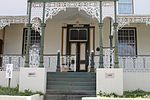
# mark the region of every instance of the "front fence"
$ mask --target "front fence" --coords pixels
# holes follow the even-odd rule
[[[124,69],[125,72],[136,71],[140,72],[140,71],[144,72],[146,71],[150,71],[150,55],[141,55],[137,56],[133,56],[135,57],[127,56],[120,56],[119,59],[119,66]],[[21,55],[14,55],[10,54],[12,55],[1,55],[1,65],[0,69],[3,70],[5,70],[5,65],[8,64],[13,64],[14,68],[14,70],[19,70],[21,66],[22,67],[24,66],[24,62],[25,60],[23,56]],[[76,71],[76,58],[73,54],[72,56],[62,55],[60,59],[61,70],[69,70]],[[54,72],[56,71],[57,61],[57,54],[50,54],[48,55],[44,55],[44,65],[48,72],[49,71]],[[97,55],[95,55],[94,60],[94,64],[95,68],[98,68],[99,64],[99,56]],[[110,61],[107,65],[107,62],[109,61],[105,61],[104,62],[104,67],[106,68],[110,68],[110,66],[108,64],[111,64]],[[31,67],[33,66],[31,65],[30,65]],[[105,58],[103,59],[105,60]],[[113,62],[115,61],[111,61]],[[113,63],[112,64],[113,65]]]

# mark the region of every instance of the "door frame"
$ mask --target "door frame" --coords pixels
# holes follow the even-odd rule
[[[85,70],[80,70],[80,65],[79,67],[80,61],[81,63],[80,57],[76,57],[76,71],[79,72],[87,72],[88,70],[89,61],[90,47],[90,25],[88,24],[84,24],[77,26],[73,24],[68,24],[67,27],[67,36],[66,40],[67,38],[66,45],[66,54],[69,55],[70,55],[71,51],[71,43],[77,43],[76,46],[77,44],[77,49],[79,49],[79,50],[76,51],[80,51],[80,45],[82,43],[86,43],[85,46],[86,44],[85,51]],[[76,29],[75,28],[80,29],[84,28],[82,29],[87,29],[87,34],[88,38],[87,36],[87,41],[69,41],[69,30],[72,29]]]

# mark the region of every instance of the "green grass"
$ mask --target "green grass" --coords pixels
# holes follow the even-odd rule
[[[123,95],[118,95],[114,93],[106,94],[108,93],[103,93],[100,91],[98,95],[104,97],[109,97],[122,98],[150,98],[150,92],[148,92],[138,89],[139,90],[131,91],[124,91]]]
[[[19,96],[30,96],[36,94],[38,94],[42,95],[42,93],[38,92],[33,92],[30,90],[26,90],[23,92],[19,92],[19,88],[18,87],[14,88],[2,87],[0,87],[0,95],[6,95]]]

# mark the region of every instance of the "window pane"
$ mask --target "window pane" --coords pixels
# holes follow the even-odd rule
[[[133,12],[133,1],[131,0],[119,0],[118,6],[118,10],[119,14],[132,14]]]
[[[41,38],[40,33],[34,30],[31,30],[31,36],[30,40],[31,38],[30,43],[31,48],[33,45],[37,45],[35,46],[40,47],[40,40]],[[24,38],[23,45],[24,43],[23,48],[23,53],[24,55],[26,51],[27,39],[27,28],[25,28],[24,31]]]
[[[136,55],[137,54],[136,51],[136,36],[135,38],[136,34],[135,31],[136,33],[135,28],[131,29],[132,28],[128,29],[124,28],[126,29],[122,29],[118,31],[118,38],[119,44],[118,42],[119,55]]]
[[[78,30],[70,30],[70,40],[78,40]]]
[[[79,30],[79,40],[87,40],[87,30]]]

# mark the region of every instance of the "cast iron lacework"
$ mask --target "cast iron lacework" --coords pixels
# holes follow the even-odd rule
[[[30,55],[29,60],[29,64],[31,67],[35,67],[39,66],[39,57],[40,59],[39,54],[40,48],[38,44],[35,44],[31,46],[29,52]]]
[[[91,16],[96,18],[99,19],[99,12],[98,14],[99,10],[99,2],[62,2],[64,3],[60,2],[62,3],[58,3],[54,2],[56,3],[47,3],[46,6],[46,19],[50,18],[48,17],[52,18],[52,16],[54,16],[59,13],[59,11],[63,10],[66,11],[66,8],[78,8],[79,12],[81,10],[84,10],[87,14],[91,15]]]
[[[30,41],[31,39],[29,52],[30,54],[30,58],[29,56],[30,63],[29,63],[31,67],[37,67],[39,64],[39,58],[40,44],[41,37],[39,32],[35,30],[32,30],[31,32]],[[23,45],[24,43],[23,47],[24,45],[23,49],[23,53],[25,54],[27,42],[27,28],[25,28],[24,31],[24,38]]]
[[[54,2],[46,3],[45,6],[46,4],[45,11],[45,21],[49,18],[51,18],[56,15],[61,11],[66,11],[66,8],[78,8],[79,12],[81,10],[85,11],[89,16],[90,14],[92,18],[96,18],[99,22],[100,20],[100,2],[98,1],[92,1],[90,2]],[[40,17],[38,18],[42,19],[42,14],[43,10],[42,6],[43,8],[43,3],[33,3],[32,6],[31,20],[35,17]],[[104,14],[103,15],[107,16],[108,18],[108,16],[113,18],[115,16],[113,16],[113,2],[107,1],[103,2],[102,1],[102,5],[104,9],[103,13],[104,11]],[[110,9],[111,10],[112,10],[112,11],[107,12],[109,11],[105,11],[106,8]]]
[[[19,23],[17,24],[21,23],[25,23],[26,25],[27,21],[27,17],[25,16],[14,16],[16,17],[10,16],[0,16],[0,29],[2,29],[6,26],[11,24],[12,23]]]
[[[3,29],[5,26],[11,24],[5,19],[1,19],[0,22],[0,29]]]
[[[146,25],[150,25],[150,17],[148,16],[118,16],[118,29],[120,29],[124,27],[126,24],[127,26],[131,24],[129,23],[146,23]]]
[[[36,31],[40,33],[41,36],[41,29],[40,24],[41,26],[41,20],[37,17],[33,19],[31,23],[32,23],[32,28]]]

